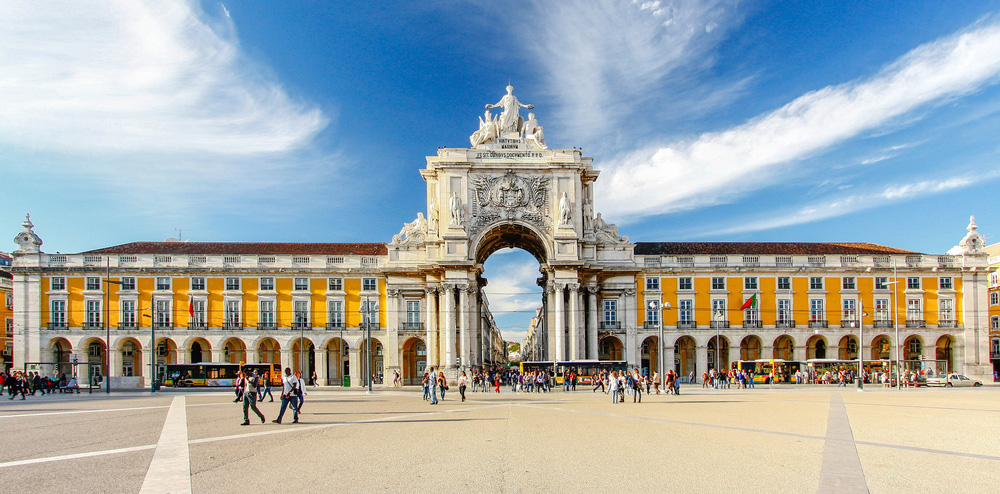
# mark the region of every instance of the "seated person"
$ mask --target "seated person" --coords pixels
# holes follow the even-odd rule
[[[65,386],[60,389],[71,393],[75,388],[79,392],[78,388],[79,388],[78,384],[76,380],[75,376],[70,378],[70,379]]]

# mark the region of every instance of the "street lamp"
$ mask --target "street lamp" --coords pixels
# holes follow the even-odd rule
[[[106,394],[110,394],[110,388],[111,384],[110,379],[111,372],[110,357],[111,348],[110,343],[109,306],[109,284],[115,284],[120,286],[123,282],[110,280],[110,256],[107,259],[107,269],[104,289],[105,307],[105,320],[104,320],[106,332],[105,366],[106,370],[105,382]]]
[[[720,329],[724,320],[724,314],[722,309],[717,309],[715,313],[716,325],[717,330],[715,355],[716,359],[716,365],[715,367],[717,374],[721,372],[720,367],[720,360],[721,344]]]
[[[863,391],[864,369],[864,360],[863,356],[864,350],[863,339],[863,318],[868,315],[868,314],[863,311],[863,300],[859,300],[859,316],[858,320],[859,328],[858,357],[859,364],[858,364],[857,387],[858,392]]]
[[[662,319],[663,315],[663,311],[671,309],[669,302],[666,302],[661,305],[658,300],[653,300],[648,303],[649,310],[658,312],[658,323],[657,368],[659,376],[659,387],[663,389],[665,381],[665,373],[663,357],[663,351],[664,347],[663,342],[663,323]]]
[[[150,380],[151,394],[155,393],[156,385],[156,371],[155,367],[156,361],[156,355],[157,349],[156,349],[155,326],[152,316],[149,314],[142,314],[142,317],[149,318],[150,320],[151,333],[150,356]],[[152,309],[151,305],[150,309]]]
[[[367,356],[365,364],[366,379],[368,383],[368,389],[366,394],[373,394],[372,364],[372,354],[371,325],[368,314],[370,313],[370,299],[366,296],[364,305],[362,308],[362,317],[366,332],[366,350]]]
[[[896,385],[897,390],[901,390],[901,373],[900,368],[901,364],[900,357],[899,327],[898,320],[898,290],[897,286],[899,282],[896,278],[896,266],[893,262],[894,281],[885,283],[887,285],[893,285],[893,316],[895,336],[896,362]]]

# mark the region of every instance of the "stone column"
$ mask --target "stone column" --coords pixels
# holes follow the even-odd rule
[[[570,360],[581,360],[581,351],[582,345],[580,327],[580,318],[578,314],[580,308],[579,299],[579,284],[568,284],[569,294],[569,335],[568,356]]]
[[[663,367],[665,368],[659,370],[660,375],[665,377],[665,372],[671,370],[675,370],[675,366],[674,362],[675,356],[674,349],[673,345],[668,345],[664,343],[662,347],[663,355]],[[666,335],[664,338],[664,342],[668,341]]]
[[[75,366],[70,365],[70,371],[60,368],[60,373],[67,372],[67,379],[71,377],[70,372],[76,372],[79,386],[90,385],[90,371],[87,365],[81,365],[87,361],[88,357],[87,350],[84,348],[73,348],[71,351],[70,363],[74,361],[82,364]]]
[[[599,351],[598,344],[599,340],[598,335],[598,324],[600,311],[598,310],[597,287],[589,287],[588,292],[589,302],[587,324],[587,358],[596,360],[599,356]]]
[[[696,360],[695,367],[696,379],[701,379],[701,373],[707,371],[709,367],[708,354],[708,349],[707,344],[702,344],[696,347]]]
[[[438,327],[438,319],[437,288],[428,286],[425,290],[425,301],[427,326],[426,330],[427,366],[432,366],[436,367],[439,365],[438,360],[438,338],[439,334]]]
[[[440,366],[445,369],[453,369],[455,362],[455,325],[456,321],[455,314],[455,285],[447,284],[443,293],[444,299],[444,304],[443,317],[445,318],[444,325],[444,329],[443,348],[441,352],[442,361]]]
[[[360,345],[355,345],[349,349],[348,355],[349,363],[349,376],[352,386],[364,386],[361,378],[363,374],[362,369],[363,360]]]
[[[282,346],[280,350],[282,368],[281,371],[284,376],[284,368],[289,368],[293,370],[293,373],[296,368],[297,364],[295,364],[294,353],[292,352],[292,348],[293,342],[287,342],[287,344]]]
[[[107,377],[118,377],[122,376],[122,371],[121,367],[122,361],[122,357],[121,350],[117,348],[112,348],[110,351],[109,365],[110,367],[107,371]]]
[[[323,349],[316,348],[314,351],[315,355],[315,368],[317,375],[317,385],[329,385],[328,380],[328,354],[325,348]]]
[[[729,364],[728,368],[732,368],[733,364],[739,360],[740,360],[740,349],[738,341],[735,345],[731,340],[729,345],[729,350],[728,354],[729,358],[728,360]]]
[[[637,366],[641,363],[640,348],[641,343],[638,339],[636,317],[635,313],[636,305],[636,290],[632,289],[626,289],[623,294],[623,304],[621,312],[625,316],[621,318],[625,331],[625,342],[624,355],[630,367]]]
[[[472,311],[470,305],[470,294],[475,289],[468,285],[459,286],[459,315],[458,319],[459,323],[459,340],[461,364],[462,368],[467,367],[470,362],[471,351],[470,346],[470,334],[472,330],[470,322]]]
[[[554,321],[555,317],[555,306],[556,290],[555,283],[550,283],[545,287],[546,295],[545,310],[544,314],[545,334],[543,360],[557,360],[555,349],[556,325]]]
[[[399,330],[403,319],[400,315],[400,310],[405,303],[401,291],[397,289],[392,289],[387,292],[388,311],[387,316],[386,339],[383,349],[383,384],[388,380],[391,384],[391,377],[394,371],[399,371],[401,375],[401,348],[399,338]]]
[[[565,302],[564,298],[566,285],[561,283],[556,285],[555,296],[555,304],[554,308],[555,312],[555,360],[566,360],[565,343],[564,339],[565,329]]]

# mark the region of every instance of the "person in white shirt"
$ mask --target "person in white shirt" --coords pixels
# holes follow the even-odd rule
[[[618,395],[620,387],[618,378],[617,373],[613,371],[611,374],[609,381],[609,390],[612,397],[612,403],[618,403],[619,399]]]
[[[281,397],[281,406],[279,416],[271,422],[281,424],[282,418],[287,406],[291,404],[294,413],[293,416],[294,418],[293,423],[298,423],[298,415],[297,390],[300,386],[300,381],[297,377],[292,375],[290,368],[286,367],[284,372],[285,376],[283,380],[283,387]]]

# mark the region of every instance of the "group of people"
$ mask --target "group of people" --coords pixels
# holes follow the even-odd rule
[[[727,371],[718,371],[714,369],[709,370],[702,373],[702,388],[729,389],[735,384],[738,389],[750,389],[755,388],[755,373],[748,369],[738,369],[734,368]]]
[[[266,421],[264,414],[257,408],[257,403],[263,401],[265,397],[270,397],[270,402],[275,401],[271,389],[271,381],[269,373],[259,375],[257,370],[244,369],[240,371],[234,384],[234,391],[236,395],[234,402],[242,402],[244,420],[241,425],[250,425],[249,416],[249,411],[253,410],[263,425]],[[282,390],[280,396],[280,410],[277,418],[271,422],[281,424],[287,408],[291,406],[293,413],[293,423],[298,423],[305,396],[307,394],[305,381],[298,372],[293,374],[290,368],[285,367],[282,382]]]
[[[79,386],[74,375],[67,378],[66,374],[49,376],[43,376],[37,372],[13,371],[9,373],[0,373],[0,389],[6,388],[11,401],[19,394],[24,401],[27,395],[35,395],[38,391],[43,395],[57,392],[79,392]]]

